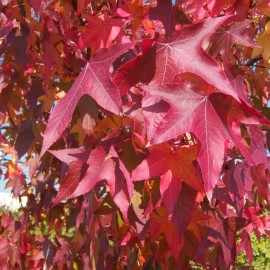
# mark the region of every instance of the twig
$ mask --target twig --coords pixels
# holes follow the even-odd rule
[[[252,66],[259,61],[263,59],[263,58],[261,55],[256,57],[252,59],[251,59],[246,63],[243,65],[248,66]],[[259,67],[258,65],[257,67]]]

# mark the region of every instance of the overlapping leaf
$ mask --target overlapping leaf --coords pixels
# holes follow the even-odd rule
[[[165,34],[168,38],[175,30],[175,11],[176,7],[174,7],[175,9],[173,9],[172,2],[171,0],[159,0],[157,1],[157,5],[156,7],[151,9],[149,14],[151,19],[154,20],[159,20],[162,22],[163,26],[165,29]]]
[[[117,89],[110,80],[109,75],[109,69],[114,60],[129,49],[133,45],[130,43],[128,44],[120,44],[113,47],[109,50],[102,50],[91,60],[87,63],[75,81],[68,93],[58,103],[50,115],[50,116],[44,136],[43,145],[41,155],[43,155],[49,148],[61,135],[68,125],[78,102],[82,95],[87,94],[91,96],[99,105],[108,110],[117,114],[121,112],[121,101],[119,93]]]
[[[197,155],[197,146],[181,146],[175,149],[170,145],[166,143],[162,144],[149,147],[149,155],[133,172],[131,177],[135,180],[139,180],[153,178],[159,176],[165,175],[169,171],[171,171],[172,177],[178,181],[174,182],[179,186],[181,185],[181,180],[182,180],[192,187],[197,190],[203,191],[203,186],[202,181],[200,177],[200,173],[194,162],[195,162]]]
[[[248,160],[251,160],[245,144],[241,139],[240,128],[240,123],[254,124],[267,123],[260,113],[243,102],[239,103],[231,97],[208,89],[209,93],[204,93],[202,89],[197,89],[189,84],[170,84],[166,85],[156,85],[144,87],[146,95],[143,101],[143,108],[148,130],[148,138],[151,143],[158,143],[172,139],[186,132],[193,132],[200,141],[200,150],[198,156],[198,161],[201,168],[205,190],[210,195],[213,188],[219,179],[224,156],[226,149],[226,144],[230,141],[234,143],[242,152]]]
[[[237,231],[244,228],[247,223],[246,219],[232,217],[221,220],[215,217],[210,218],[212,219],[202,221],[203,225],[208,228],[208,237],[205,237],[198,248],[196,256],[198,256],[203,253],[204,253],[207,247],[212,242],[220,244],[222,249],[223,255],[222,259],[223,259],[227,267],[234,261],[234,257],[236,246],[236,235]],[[220,267],[222,264],[220,262]]]
[[[81,46],[88,46],[94,51],[96,51],[103,48],[107,48],[113,45],[113,41],[117,40],[119,42],[123,41],[120,39],[122,38],[127,41],[129,40],[124,36],[124,32],[121,29],[124,23],[122,19],[116,18],[111,18],[107,16],[103,16],[106,18],[101,18],[94,16],[90,15],[86,17],[88,24],[86,30],[82,34],[81,39],[80,37]]]
[[[202,49],[202,44],[204,40],[212,34],[222,23],[226,21],[227,17],[219,17],[221,18],[208,19],[198,24],[185,28],[182,32],[177,32],[166,42],[162,36],[151,44],[149,40],[144,41],[141,46],[143,54],[136,57],[122,66],[116,73],[114,77],[114,83],[120,88],[128,89],[135,84],[140,82],[144,83],[159,84],[172,83],[180,73],[189,72],[193,73],[203,78],[209,83],[223,92],[239,99],[236,93],[221,67]]]
[[[250,47],[254,47],[256,46],[254,42],[252,40],[245,32],[246,28],[252,23],[248,20],[246,20],[241,22],[237,22],[233,24],[227,29],[223,27],[220,27],[216,32],[213,37],[214,39],[211,49],[213,51],[217,51],[222,50],[222,54],[223,52],[226,58],[233,44],[237,44]]]
[[[60,184],[60,188],[56,198],[54,201],[54,206],[62,200],[74,198],[87,193],[95,187],[97,183],[105,180],[109,186],[110,192],[116,204],[123,214],[126,219],[129,205],[129,199],[133,192],[133,189],[129,174],[123,163],[122,163],[113,147],[109,150],[102,147],[97,147],[96,149],[92,150],[86,163],[78,159],[74,160],[70,165],[66,176]],[[61,155],[61,158],[65,161],[67,157],[56,151],[56,155]],[[74,153],[78,152],[75,148]]]

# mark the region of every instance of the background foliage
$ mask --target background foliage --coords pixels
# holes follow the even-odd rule
[[[18,213],[2,212],[0,223],[0,269],[190,269],[196,265],[206,269],[230,269],[241,264],[268,267],[269,257],[263,250],[268,249],[270,228],[269,183],[270,116],[269,112],[270,4],[267,0],[236,0],[178,1],[173,3],[169,0],[148,1],[32,0],[1,0],[0,31],[1,74],[0,81],[1,169],[2,177],[16,198],[27,197],[27,206],[19,208]],[[264,240],[256,245],[255,237]],[[257,257],[260,252],[267,255]]]
[[[270,247],[270,243],[269,240],[265,236],[260,239],[260,241],[257,240],[255,235],[251,235],[251,242],[253,250],[254,257],[253,260],[252,265],[254,269],[269,269],[270,267],[270,260],[269,253],[268,251]],[[247,265],[248,265],[248,263],[245,258],[244,254],[240,254],[238,258],[238,262],[240,266]]]

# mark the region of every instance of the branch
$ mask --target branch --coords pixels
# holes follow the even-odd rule
[[[250,59],[246,64],[245,62],[244,66],[254,66],[254,64],[263,59],[262,55],[260,55],[256,57],[252,59]],[[260,67],[262,66],[258,66],[256,67]]]
[[[259,65],[254,65],[258,62],[264,58],[261,55],[256,57],[252,59],[251,59],[244,64],[240,64],[240,62],[236,56],[235,54],[236,61],[237,59],[238,64],[234,65],[237,67],[242,66],[254,67],[259,68],[266,68],[265,66]]]

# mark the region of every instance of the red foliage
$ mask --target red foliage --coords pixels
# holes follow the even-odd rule
[[[244,250],[251,265],[253,255],[249,235],[253,230],[259,239],[262,234],[270,235],[270,171],[268,154],[269,148],[270,114],[268,105],[269,93],[269,24],[270,8],[267,0],[251,1],[243,0],[175,1],[166,0],[148,1],[94,1],[52,0],[32,1],[1,0],[0,40],[1,70],[0,85],[1,167],[7,186],[17,198],[27,197],[27,204],[19,209],[17,218],[10,213],[2,213],[0,221],[0,269],[191,269],[194,262],[207,269],[229,269],[236,266],[236,256]],[[29,167],[29,171],[22,168],[22,164]]]

